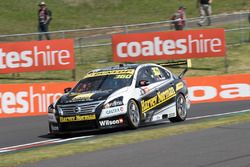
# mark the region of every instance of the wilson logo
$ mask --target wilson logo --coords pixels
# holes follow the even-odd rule
[[[118,119],[116,120],[106,120],[100,121],[99,120],[100,126],[109,126],[122,124],[124,122],[123,119]]]

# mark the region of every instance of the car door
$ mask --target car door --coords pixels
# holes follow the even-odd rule
[[[136,89],[135,89],[139,94],[139,96],[138,100],[142,115],[142,120],[150,117],[151,114],[154,110],[157,105],[158,101],[157,100],[157,93],[156,91],[157,89],[161,83],[157,81],[152,70],[152,66],[148,66],[141,68],[138,72],[138,73],[136,81]]]
[[[171,74],[162,68],[157,66],[152,66],[151,68],[155,82],[158,83],[158,84],[155,89],[157,97],[157,106],[156,106],[154,111],[156,112],[160,112],[160,111],[168,106],[168,105],[173,104],[173,103],[175,100],[175,96],[176,96],[174,79],[171,76]]]
[[[163,69],[157,66],[149,66],[144,68],[139,71],[137,79],[137,89],[140,89],[141,93],[141,97],[139,100],[141,111],[143,116],[146,121],[151,121],[152,116],[161,109],[172,101],[175,95],[175,92],[173,88],[173,79],[172,79],[170,74],[168,73]],[[148,82],[146,83],[139,83],[143,81]]]

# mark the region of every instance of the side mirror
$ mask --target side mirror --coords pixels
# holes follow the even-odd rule
[[[64,89],[64,93],[66,93],[70,92],[72,88],[69,87]]]
[[[150,82],[145,80],[141,80],[139,81],[139,85],[140,87],[144,86],[148,86],[150,83]]]

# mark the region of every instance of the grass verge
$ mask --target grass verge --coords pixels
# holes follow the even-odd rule
[[[152,129],[145,130],[127,131],[126,133],[122,132],[115,133],[108,136],[101,136],[90,140],[86,140],[82,141],[81,140],[65,144],[59,145],[42,147],[14,153],[10,153],[6,154],[0,156],[0,167],[11,167],[16,166],[27,163],[32,163],[43,160],[48,159],[55,158],[72,155],[79,153],[84,153],[121,146],[127,144],[131,144],[140,142],[148,140],[152,140],[175,135],[192,132],[199,131],[220,126],[224,126],[239,123],[250,122],[250,111],[243,113],[214,118],[204,119],[196,121],[192,121],[184,123],[174,124],[169,125],[169,126]]]
[[[168,20],[180,5],[183,5],[187,7],[187,15],[189,18],[199,16],[199,11],[196,7],[196,1],[184,0],[156,0],[152,1],[148,0],[75,0],[46,0],[47,5],[53,11],[53,19],[51,23],[50,30],[53,31],[65,29],[73,29],[95,27],[114,25],[119,25],[164,20]],[[1,20],[0,34],[28,33],[37,31],[37,13],[39,0],[10,0],[6,1],[1,1],[1,5],[0,7],[1,13],[0,22]],[[213,14],[243,10],[249,10],[250,2],[246,0],[227,0],[225,1],[215,1],[213,4]]]

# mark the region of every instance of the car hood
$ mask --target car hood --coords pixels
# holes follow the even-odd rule
[[[68,93],[63,95],[57,102],[57,104],[67,104],[72,103],[87,102],[96,101],[105,100],[113,93],[110,91],[92,91],[94,92],[77,93]]]

